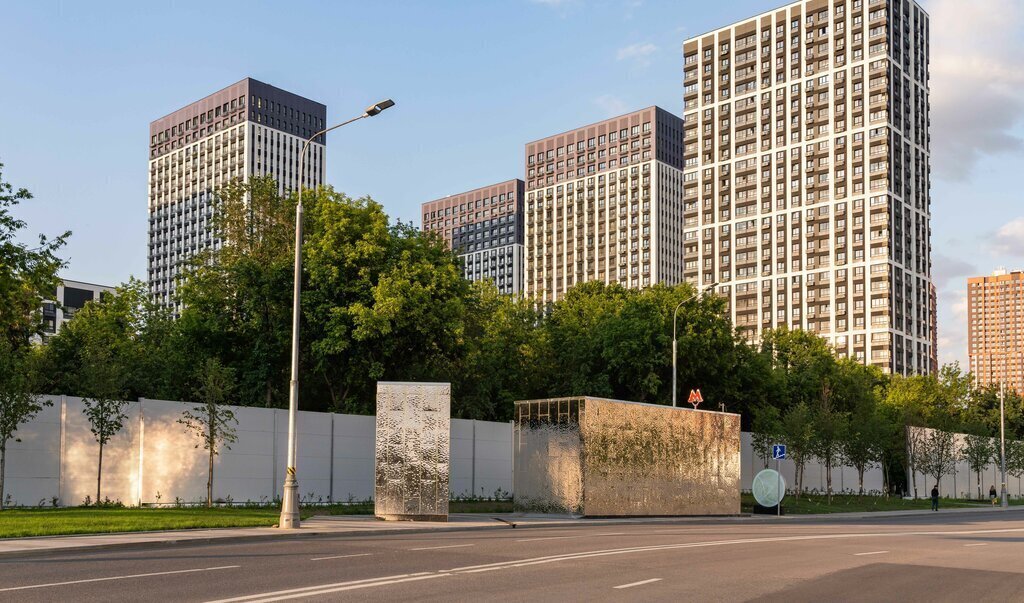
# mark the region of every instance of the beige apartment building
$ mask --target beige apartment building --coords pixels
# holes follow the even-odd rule
[[[838,353],[898,374],[926,373],[934,369],[933,308],[931,301],[929,78],[929,17],[917,3],[900,0],[807,0],[793,3],[685,41],[683,45],[684,123],[684,278],[702,286],[719,282],[716,292],[729,300],[733,322],[754,341],[764,329],[786,326],[813,331],[830,341]]]
[[[968,279],[968,349],[970,369],[980,385],[1002,384],[1024,395],[1024,272],[999,269],[990,276],[972,277]]]
[[[684,177],[682,170],[682,119],[655,106],[582,127],[526,144],[525,255],[525,295],[544,304],[561,299],[572,285],[593,280],[635,288],[661,283],[674,284],[682,281],[682,196]]]

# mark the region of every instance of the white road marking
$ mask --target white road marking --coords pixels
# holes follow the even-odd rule
[[[923,531],[856,533],[843,533],[739,539],[731,540],[694,542],[587,551],[518,560],[454,568],[446,570],[389,576],[332,584],[318,585],[281,591],[260,593],[208,602],[220,603],[276,601],[341,591],[456,575],[462,573],[475,573],[596,557],[695,548],[748,544],[857,538],[964,535],[1021,533],[1024,528],[1005,528],[1001,529],[953,531]]]
[[[986,546],[990,543],[974,543],[970,544],[966,544],[963,546],[968,547]]]
[[[625,533],[602,533],[598,534],[585,534],[581,535],[559,536],[540,537],[523,539],[517,539],[516,542],[528,542],[561,539],[571,539],[592,537],[625,535]]]
[[[881,554],[889,553],[889,551],[871,551],[873,552],[868,552],[854,553],[854,555],[859,556],[863,556]]]
[[[362,554],[354,554],[331,556],[312,558],[310,559],[311,561],[326,560],[357,557],[368,556],[373,555],[369,553],[364,553]]]
[[[465,547],[471,547],[476,545],[474,544],[458,544],[454,545],[436,546],[428,547],[424,547],[408,549],[408,550],[413,551],[431,550],[440,549],[458,548]]]
[[[645,580],[622,585],[612,587],[615,589],[624,589],[647,584],[663,580],[659,578],[653,578]]]
[[[207,602],[211,603],[231,603],[235,602],[262,603],[307,597],[324,594],[399,583],[445,577],[451,574],[422,572],[418,573],[398,575],[378,578],[322,585],[255,594]]]
[[[2,588],[0,588],[0,592],[4,592],[60,586],[78,584],[128,579],[167,575],[221,570],[238,568],[241,566],[235,565],[230,566],[225,566],[179,570],[128,575],[115,576],[51,583]]]

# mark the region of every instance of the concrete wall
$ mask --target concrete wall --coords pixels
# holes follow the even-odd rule
[[[189,404],[171,401],[143,400],[128,404],[125,428],[104,449],[103,496],[126,504],[190,502],[205,500],[207,458],[198,441],[176,422]],[[73,397],[47,396],[54,405],[43,409],[33,420],[21,426],[16,435],[22,442],[8,442],[5,491],[16,504],[34,506],[57,497],[62,505],[80,505],[86,497],[95,498],[97,445],[84,415],[82,399]],[[374,492],[374,416],[302,412],[298,413],[300,494],[303,500],[324,501],[370,500]],[[247,407],[231,407],[238,420],[238,441],[215,459],[214,498],[270,503],[281,494],[287,444],[287,410]],[[498,492],[512,494],[512,424],[454,419],[451,423],[449,488],[453,496],[491,496]],[[741,451],[741,489],[749,491],[753,475],[764,466],[760,458],[752,453],[750,433],[743,433]],[[976,476],[960,463],[956,475],[944,479],[943,492],[969,492]],[[833,489],[857,491],[857,476],[853,468],[833,469]],[[824,470],[816,463],[806,465],[805,489],[824,491]],[[872,469],[865,477],[865,490],[882,490],[881,469]],[[983,474],[983,491],[998,480],[994,465]],[[790,487],[794,471],[792,461],[782,461],[781,470]],[[1022,480],[1010,477],[1009,490],[1012,495],[1022,495]],[[926,477],[918,475],[919,495],[925,496]]]
[[[978,498],[978,473],[971,470],[967,462],[961,459],[955,465],[955,470],[942,478],[939,484],[940,495],[944,497],[969,498]],[[928,476],[919,470],[915,470],[908,477],[908,495],[914,496],[914,485],[916,481],[916,496],[920,498],[928,498],[935,483],[934,477]],[[995,485],[997,493],[1000,489],[1000,472],[998,462],[993,462],[981,471],[981,497],[987,500],[990,486]],[[1024,479],[1007,474],[1007,492],[1010,497],[1021,497],[1024,493]],[[958,456],[962,456],[960,452],[965,444],[965,434],[955,433],[954,444]],[[910,428],[922,437],[933,430],[926,428]],[[993,443],[998,447],[998,439],[993,439]]]
[[[742,488],[749,491],[754,476],[765,467],[764,460],[752,450],[751,434],[744,431],[741,435],[742,447]],[[833,467],[832,472],[832,492],[847,492],[857,493],[860,487],[857,472],[853,467]],[[818,462],[812,461],[805,464],[803,486],[805,491],[814,491],[825,492],[827,487],[826,469]],[[883,486],[883,473],[879,466],[865,472],[864,481],[864,493],[881,493]],[[782,460],[779,465],[779,469],[786,483],[786,488],[791,491],[795,485],[795,465],[792,460]],[[775,469],[777,463],[769,459],[767,468]]]
[[[104,447],[102,497],[129,505],[205,501],[208,457],[199,440],[177,422],[192,404],[146,399],[128,404],[125,428]],[[48,507],[56,496],[61,505],[80,505],[87,496],[95,500],[98,445],[90,431],[81,398],[46,396],[53,403],[16,432],[20,442],[9,441],[5,490],[15,504],[34,506],[43,501]],[[322,502],[371,500],[374,488],[374,416],[298,412],[298,472],[302,501]],[[230,406],[237,419],[237,442],[215,458],[214,498],[268,503],[280,496],[287,449],[287,410]],[[453,419],[452,423],[450,491],[456,496],[493,496],[498,489],[507,494],[512,491],[511,424]]]

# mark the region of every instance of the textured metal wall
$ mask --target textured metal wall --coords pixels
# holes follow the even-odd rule
[[[447,521],[449,495],[450,383],[396,383],[378,382],[377,394],[376,434],[375,449],[375,515],[381,519]]]
[[[594,398],[579,398],[516,402],[514,500],[519,511],[565,512],[591,516],[670,515],[722,515],[740,512],[740,428],[738,415]]]

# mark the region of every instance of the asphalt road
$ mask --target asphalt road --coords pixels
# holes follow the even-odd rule
[[[323,601],[346,600],[373,601],[660,601],[1024,601],[1024,514],[997,511],[854,520],[739,519],[731,522],[589,526],[376,536],[356,536],[225,544],[160,545],[133,549],[50,554],[0,559],[0,601]]]

